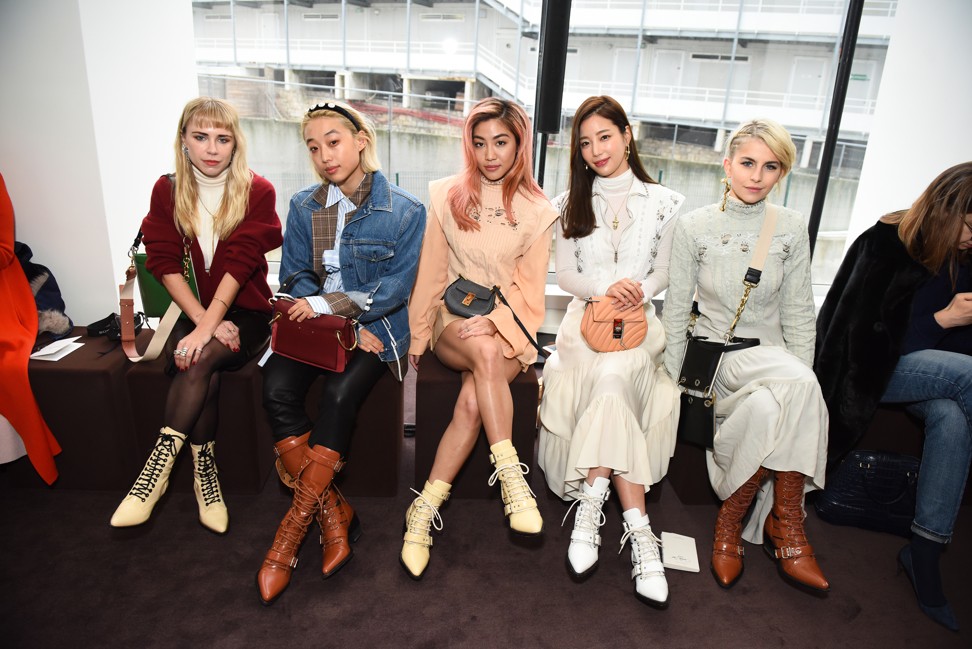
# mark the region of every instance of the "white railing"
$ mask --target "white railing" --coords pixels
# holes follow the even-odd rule
[[[803,14],[843,14],[845,7],[845,0],[742,0],[743,9],[747,12],[788,13]],[[741,0],[647,0],[646,9],[668,11],[737,11]],[[619,11],[640,11],[644,3],[640,0],[572,0],[572,9],[590,10],[602,12]],[[897,8],[897,0],[869,0],[864,4],[863,13],[869,16],[894,16]],[[538,15],[542,8],[542,0],[522,0],[524,15]],[[498,4],[502,5],[516,15],[520,12],[521,0],[493,0]]]

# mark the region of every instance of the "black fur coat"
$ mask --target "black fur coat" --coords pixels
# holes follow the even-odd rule
[[[853,448],[865,431],[888,384],[891,373],[898,362],[911,315],[912,301],[919,286],[932,275],[925,268],[911,258],[897,235],[897,226],[879,222],[863,233],[848,250],[817,318],[815,369],[829,412],[830,422],[828,455],[831,465]]]

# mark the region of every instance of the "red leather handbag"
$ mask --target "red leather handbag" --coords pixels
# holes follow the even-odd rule
[[[301,322],[289,319],[288,315],[295,302],[295,298],[278,294],[273,300],[273,316],[271,322],[271,349],[276,354],[333,372],[343,372],[358,344],[356,321],[347,317],[327,314],[305,319]]]

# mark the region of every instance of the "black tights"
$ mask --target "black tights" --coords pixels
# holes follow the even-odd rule
[[[263,367],[263,402],[275,441],[310,431],[309,446],[322,445],[344,456],[348,450],[358,410],[384,372],[388,370],[386,365],[376,354],[359,351],[353,355],[344,372],[335,373],[278,355],[271,356]],[[316,421],[312,421],[307,415],[305,405],[308,390],[320,375],[324,378]]]
[[[186,434],[190,443],[198,445],[214,440],[218,422],[218,401],[221,371],[230,371],[238,369],[263,349],[269,334],[268,316],[262,313],[240,309],[234,309],[223,318],[235,323],[239,329],[240,351],[235,353],[214,338],[204,347],[197,362],[183,373],[176,369],[169,348],[169,369],[174,377],[168,392],[164,414],[164,424],[176,431]],[[174,347],[175,343],[190,332],[194,326],[190,320],[181,319],[174,328],[169,338],[169,347]]]

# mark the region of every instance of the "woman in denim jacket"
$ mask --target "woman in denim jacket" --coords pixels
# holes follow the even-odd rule
[[[292,506],[284,517],[256,578],[263,603],[271,604],[288,585],[299,547],[314,517],[322,529],[323,578],[331,576],[353,556],[348,542],[356,540],[361,532],[351,506],[331,482],[349,446],[357,411],[381,376],[389,368],[400,381],[407,368],[406,357],[410,336],[406,303],[414,283],[425,226],[426,210],[420,201],[388,182],[379,169],[374,128],[356,110],[340,104],[329,103],[309,109],[302,122],[302,133],[315,170],[324,182],[297,192],[291,200],[280,269],[281,286],[298,298],[288,316],[298,321],[331,313],[358,319],[359,347],[342,373],[334,373],[278,355],[271,355],[264,366],[264,404],[273,432],[281,479],[295,490]],[[312,422],[304,408],[307,391],[320,374],[325,377],[319,417]]]

